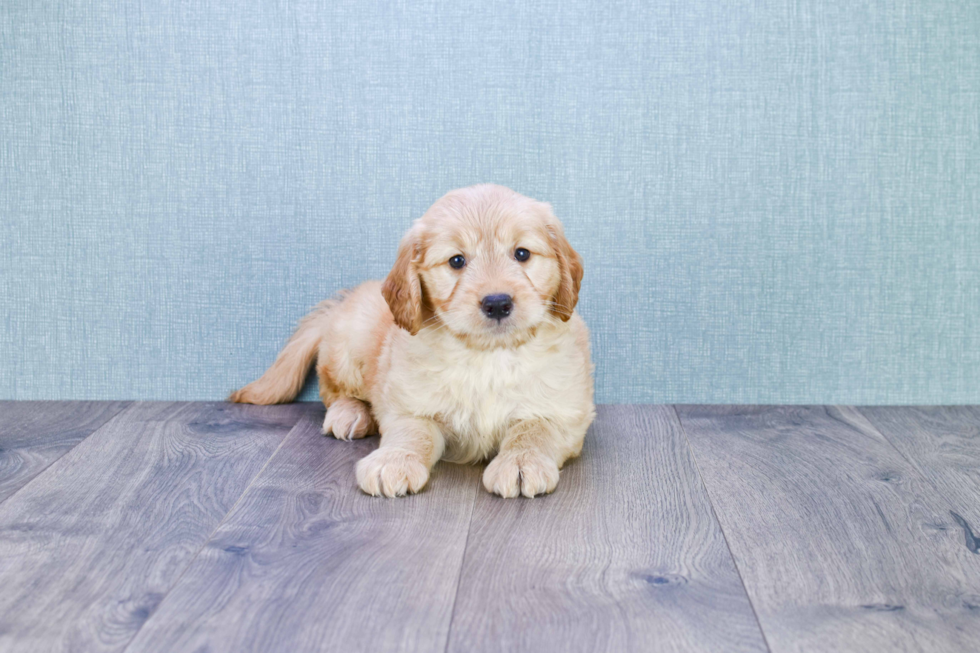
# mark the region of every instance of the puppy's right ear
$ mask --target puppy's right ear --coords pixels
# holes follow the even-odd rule
[[[409,233],[401,241],[396,260],[382,287],[382,293],[394,318],[395,323],[413,335],[417,334],[421,327],[422,301],[421,284],[417,266],[421,252],[421,248],[413,234]]]

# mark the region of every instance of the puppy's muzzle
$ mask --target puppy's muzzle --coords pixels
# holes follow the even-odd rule
[[[507,294],[497,294],[485,296],[482,300],[481,305],[482,311],[488,318],[497,320],[498,322],[509,316],[513,309],[513,300],[511,296]]]

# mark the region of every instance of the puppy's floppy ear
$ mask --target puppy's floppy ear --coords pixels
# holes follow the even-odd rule
[[[578,253],[573,249],[564,234],[560,224],[555,222],[546,226],[559,265],[560,281],[558,288],[552,300],[551,313],[557,316],[563,321],[569,320],[577,303],[583,272],[582,260]]]
[[[397,324],[414,335],[421,329],[422,302],[421,283],[417,268],[421,252],[421,248],[415,236],[410,231],[401,241],[396,260],[382,286],[382,293]]]

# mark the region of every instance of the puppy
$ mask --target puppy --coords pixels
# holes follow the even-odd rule
[[[327,410],[322,431],[346,440],[381,432],[380,447],[355,465],[360,489],[371,495],[400,496],[422,490],[436,461],[478,462],[496,454],[482,475],[485,489],[503,497],[533,496],[554,491],[564,461],[579,454],[586,432],[594,417],[592,368],[587,327],[574,310],[583,273],[581,259],[569,244],[550,206],[497,185],[479,185],[450,192],[435,203],[402,238],[394,265],[384,283],[370,281],[317,306],[300,324],[269,370],[259,379],[232,394],[230,400],[261,405],[292,401],[300,390],[315,359],[320,393]]]

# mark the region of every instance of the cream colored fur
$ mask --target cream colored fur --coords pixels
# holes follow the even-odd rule
[[[439,200],[404,236],[395,265],[385,282],[368,281],[336,300],[325,301],[304,319],[271,368],[261,378],[232,394],[232,401],[265,404],[294,400],[314,359],[327,412],[322,429],[340,439],[359,438],[381,430],[381,446],[356,465],[359,487],[371,495],[399,496],[422,489],[438,459],[473,463],[495,455],[483,474],[485,489],[504,497],[531,496],[554,491],[564,461],[579,454],[594,413],[592,376],[587,327],[574,310],[582,275],[581,259],[568,243],[550,207],[499,186],[483,185],[453,191]],[[498,323],[481,312],[481,298],[502,292],[515,298],[513,312]],[[465,256],[465,266],[457,271],[448,262],[455,255]],[[530,258],[522,262],[514,258],[517,247],[529,250]]]

